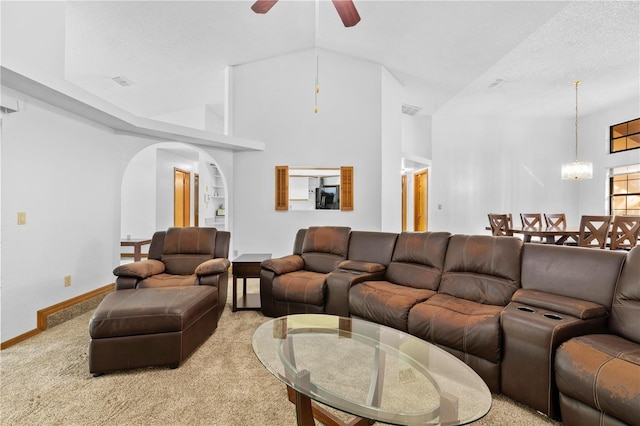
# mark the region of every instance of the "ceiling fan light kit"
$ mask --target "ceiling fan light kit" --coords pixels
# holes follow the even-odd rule
[[[352,0],[332,0],[332,2],[345,27],[351,27],[356,25],[361,19],[357,10]],[[268,12],[277,2],[279,0],[258,0],[250,7],[255,13],[264,14]]]

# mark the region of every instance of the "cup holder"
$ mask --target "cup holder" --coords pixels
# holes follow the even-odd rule
[[[549,313],[545,313],[544,316],[547,318],[554,320],[562,320],[563,318],[561,316],[554,314]]]
[[[524,306],[518,306],[517,309],[521,311],[533,313],[535,312],[535,310],[531,308]]]

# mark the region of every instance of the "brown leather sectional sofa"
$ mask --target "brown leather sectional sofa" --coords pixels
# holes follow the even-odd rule
[[[446,232],[396,233],[353,231],[347,227],[311,227],[297,232],[292,255],[263,261],[260,282],[262,311],[267,317],[310,312],[359,317],[399,329],[438,345],[464,361],[482,377],[493,392],[502,393],[547,415],[571,425],[640,424],[640,251],[640,247],[626,252],[526,243],[515,237],[497,237],[481,235],[452,235]]]

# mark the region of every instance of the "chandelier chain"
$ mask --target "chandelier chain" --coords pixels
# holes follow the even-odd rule
[[[575,88],[575,161],[578,162],[578,87],[581,82],[580,81],[576,81],[574,82]]]

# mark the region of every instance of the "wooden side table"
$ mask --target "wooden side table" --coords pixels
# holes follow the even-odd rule
[[[247,287],[246,282],[247,278],[260,278],[260,265],[262,261],[271,258],[271,253],[266,253],[256,254],[248,253],[240,256],[233,260],[232,265],[233,286],[232,295],[232,313],[241,310],[259,310],[261,306],[259,293],[251,293],[247,294]],[[243,278],[243,289],[242,296],[238,300],[237,289],[237,278]]]
[[[120,241],[122,247],[127,246],[134,246],[134,262],[140,261],[142,256],[141,249],[143,245],[151,244],[151,239],[124,239]]]

